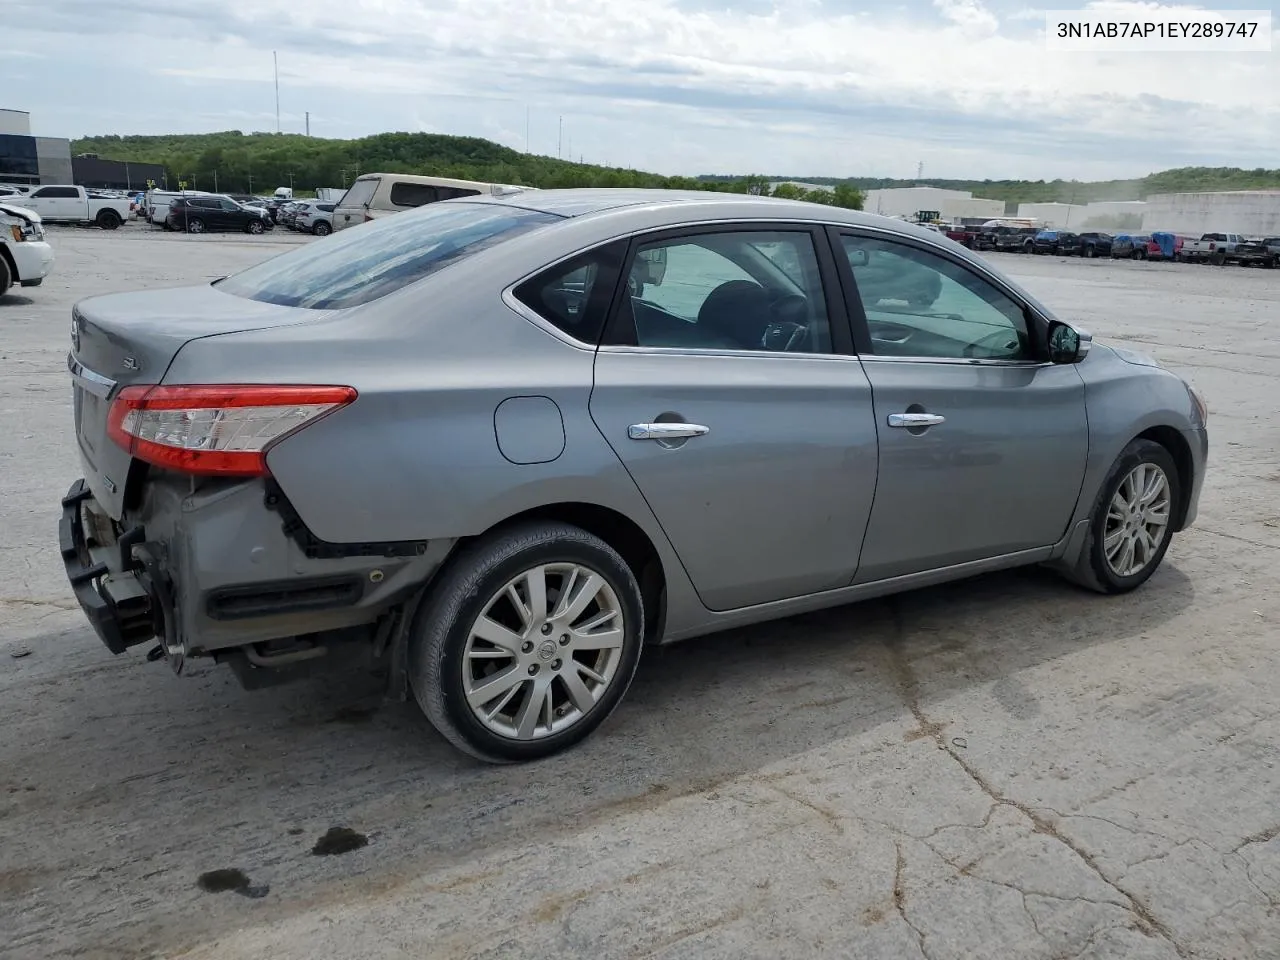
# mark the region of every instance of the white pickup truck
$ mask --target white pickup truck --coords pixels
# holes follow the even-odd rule
[[[8,198],[6,202],[33,210],[46,222],[94,224],[104,229],[115,230],[131,216],[130,201],[126,198],[101,198],[90,196],[84,187],[67,185],[46,185],[34,190],[27,196]]]
[[[1230,233],[1206,233],[1198,240],[1184,242],[1179,254],[1179,259],[1188,262],[1206,261],[1212,263],[1221,264],[1233,259],[1236,248],[1241,242],[1246,242],[1246,238],[1242,235]]]
[[[0,203],[0,296],[4,295],[14,284],[29,287],[39,286],[52,268],[54,257],[53,250],[46,241],[40,215],[31,210],[6,203]]]

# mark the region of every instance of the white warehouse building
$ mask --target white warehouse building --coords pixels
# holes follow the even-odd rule
[[[1018,218],[1040,221],[1050,228],[1066,229],[1072,227],[1081,228],[1087,216],[1087,205],[1052,202],[1028,202],[1018,204]]]
[[[1147,199],[1143,230],[1162,230],[1193,235],[1209,232],[1230,232],[1269,237],[1280,236],[1280,190],[1258,190],[1154,195]]]
[[[866,191],[863,207],[864,212],[894,217],[910,217],[921,211],[937,211],[943,219],[974,218],[997,218],[1005,216],[1005,201],[976,198],[968,191],[960,191],[927,186],[916,187],[876,189]]]

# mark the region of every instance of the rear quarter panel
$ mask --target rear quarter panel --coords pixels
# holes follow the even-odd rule
[[[169,368],[165,382],[277,382],[351,385],[360,393],[356,402],[277,444],[268,455],[269,469],[315,536],[340,543],[451,538],[478,534],[518,512],[554,503],[583,502],[612,508],[635,520],[658,546],[665,542],[643,498],[589,417],[588,402],[593,382],[594,350],[573,346],[536,326],[501,302],[502,286],[485,267],[486,257],[474,257],[386,298],[328,319],[311,320],[289,328],[211,337],[186,344]],[[548,463],[514,464],[501,454],[495,434],[495,412],[504,399],[525,396],[548,397],[558,406],[566,435],[562,453]]]

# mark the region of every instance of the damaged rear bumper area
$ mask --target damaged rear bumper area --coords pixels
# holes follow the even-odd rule
[[[99,507],[86,480],[75,482],[63,499],[58,541],[69,582],[80,605],[99,638],[114,655],[142,644],[159,642],[148,658],[164,658],[180,673],[186,658],[206,656],[230,664],[246,687],[266,685],[306,673],[336,652],[358,646],[385,654],[392,630],[405,627],[399,615],[403,605],[420,591],[451,549],[453,541],[432,541],[392,550],[386,545],[327,545],[315,540],[282,500],[282,495],[258,482],[212,484],[194,491],[187,480],[151,481],[139,506],[116,523]]]

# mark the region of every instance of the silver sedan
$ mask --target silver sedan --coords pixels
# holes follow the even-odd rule
[[[1093,341],[969,251],[936,233],[884,218],[797,202],[721,194],[644,191],[550,191],[442,202],[336,234],[206,286],[95,297],[74,308],[69,359],[84,477],[65,496],[59,536],[70,583],[99,636],[115,654],[143,644],[179,672],[190,657],[227,662],[247,685],[266,686],[316,668],[370,658],[386,670],[393,694],[414,696],[443,736],[486,761],[530,760],[585,738],[623,699],[644,647],[1018,565],[1047,564],[1092,590],[1118,595],[1144,583],[1195,515],[1207,458],[1206,405],[1186,383],[1146,358]]]

